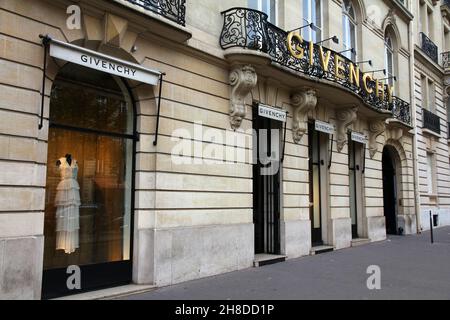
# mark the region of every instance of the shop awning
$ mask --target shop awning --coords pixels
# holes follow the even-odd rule
[[[46,77],[47,57],[49,54],[51,57],[69,62],[110,74],[148,84],[155,86],[159,83],[159,93],[157,107],[157,120],[154,144],[156,146],[158,141],[159,123],[161,104],[161,99],[164,73],[159,71],[146,68],[139,65],[78,46],[53,39],[47,35],[40,35],[45,49],[44,54],[43,73],[41,99],[41,108],[39,124],[38,126],[39,130],[43,128],[44,114],[44,106]]]
[[[49,39],[49,53],[51,57],[59,59],[103,72],[152,85],[156,85],[160,78],[161,72],[143,67],[139,65],[123,60],[119,59],[91,50],[68,43],[53,39]]]

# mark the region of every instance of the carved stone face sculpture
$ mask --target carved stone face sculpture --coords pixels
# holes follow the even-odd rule
[[[256,73],[253,67],[249,66],[245,66],[242,70],[243,71],[244,79],[244,85],[249,87],[250,88],[251,88],[256,85]]]
[[[306,104],[316,106],[317,104],[317,93],[315,89],[309,88],[305,90],[305,102]]]

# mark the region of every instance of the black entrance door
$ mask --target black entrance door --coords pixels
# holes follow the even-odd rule
[[[279,137],[281,134],[281,122],[258,116],[258,106],[254,104],[253,113],[253,127],[256,132],[256,136],[254,142],[254,147],[258,151],[257,162],[253,167],[253,202],[255,233],[255,253],[259,254],[263,253],[274,254],[280,254],[280,176],[279,163],[271,162],[267,164],[267,159],[262,159],[260,155],[260,149],[262,144],[267,146],[266,150],[269,158],[273,148],[278,148],[277,153],[280,154],[280,143],[272,143],[276,136],[272,136],[271,130],[278,130]]]
[[[363,156],[363,152],[365,145],[351,140],[351,133],[349,133],[349,139],[348,137],[349,145],[349,170],[350,204],[350,208],[352,227],[352,238],[355,239],[359,237],[358,230],[358,214],[360,214],[362,197],[362,170],[363,170],[361,162]]]
[[[321,213],[322,215],[321,199],[321,168],[326,165],[321,157],[320,147],[321,133],[315,130],[314,124],[310,122],[308,131],[309,133],[309,179],[310,193],[309,191],[310,199],[310,214],[312,238],[312,245],[315,246],[323,245],[322,230],[322,220]]]
[[[395,163],[390,150],[386,146],[383,151],[382,163],[383,171],[383,185],[384,207],[384,213],[386,220],[386,228],[387,234],[393,235],[397,234],[397,223],[396,219],[397,213],[397,205],[396,207],[397,197],[396,178]]]

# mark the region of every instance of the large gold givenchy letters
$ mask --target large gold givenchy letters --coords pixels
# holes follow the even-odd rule
[[[343,56],[337,53],[334,54],[334,70],[330,70],[330,63],[332,56],[332,51],[325,49],[321,46],[317,46],[312,42],[305,42],[302,37],[298,32],[290,32],[287,38],[287,46],[291,55],[298,60],[307,59],[310,66],[317,65],[314,59],[315,54],[319,56],[320,66],[325,72],[332,73],[337,81],[347,81],[348,84],[359,89],[362,89],[367,95],[375,95],[382,100],[386,100],[391,104],[393,101],[394,90],[393,86],[384,83],[384,81],[374,78],[371,72],[362,74],[362,78],[360,68],[352,62]],[[304,43],[307,43],[306,47],[309,55],[305,55],[305,50]],[[370,83],[375,83],[375,88],[371,87]]]

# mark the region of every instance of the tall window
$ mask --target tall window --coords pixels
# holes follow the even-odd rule
[[[450,51],[450,27],[448,25],[444,24],[444,52],[446,52]]]
[[[426,191],[430,194],[435,194],[436,192],[436,188],[434,178],[435,178],[434,165],[434,154],[430,153],[427,153],[427,184],[428,190]]]
[[[418,18],[419,26],[419,32],[423,32],[426,35],[431,39],[435,38],[434,37],[434,33],[433,14],[434,12],[432,6],[425,1],[420,1],[419,4],[419,20]]]
[[[388,32],[387,34],[386,32],[385,39],[385,68],[387,72],[389,79],[388,81],[389,85],[393,86],[394,84],[394,78],[393,80],[394,74],[394,52],[392,39]]]
[[[315,23],[313,24],[317,27],[313,29],[309,28],[304,29],[303,36],[305,40],[310,41],[316,42],[321,40],[321,0],[303,0],[303,22],[306,24]]]
[[[353,4],[351,0],[344,0],[343,5],[343,42],[344,50],[348,50],[354,48],[356,52],[356,19],[355,10]],[[354,61],[356,60],[356,53],[352,53],[350,50],[344,53],[346,57]]]
[[[249,0],[248,4],[249,8],[257,10],[266,13],[268,16],[269,22],[274,23],[272,24],[277,24],[277,0]]]
[[[428,110],[432,112],[436,113],[436,106],[435,108],[436,100],[436,87],[434,81],[433,81],[429,79],[428,82]]]
[[[124,83],[117,77],[68,63],[59,72],[54,82],[51,94],[48,140],[48,153],[45,208],[44,279],[53,279],[44,283],[44,293],[49,294],[61,294],[67,290],[65,272],[61,273],[57,269],[65,270],[68,266],[76,265],[82,268],[83,282],[83,289],[116,282],[123,272],[131,280],[132,203],[133,181],[134,119],[133,104],[129,93]]]
[[[434,113],[436,112],[436,106],[435,108],[436,100],[436,87],[434,81],[426,77],[425,75],[421,75],[421,80],[422,102],[422,108]]]
[[[428,82],[427,78],[423,75],[421,75],[421,91],[422,105],[421,105],[423,109],[427,109],[428,111]]]

